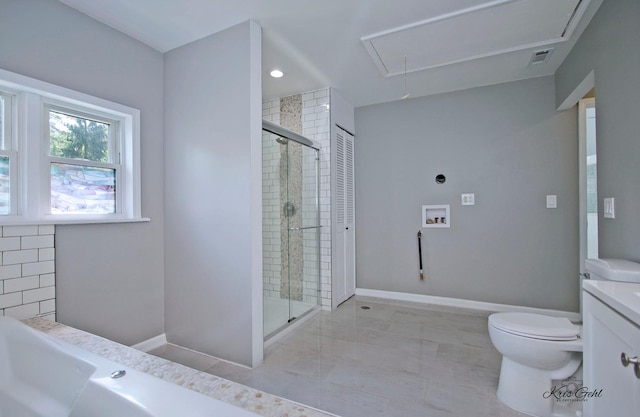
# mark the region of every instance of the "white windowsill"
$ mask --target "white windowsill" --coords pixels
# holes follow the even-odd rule
[[[87,219],[76,218],[70,219],[62,219],[58,217],[54,218],[37,220],[30,220],[18,219],[6,221],[0,220],[0,226],[21,226],[44,225],[77,225],[100,224],[134,223],[143,223],[150,222],[151,218],[125,218],[95,219],[97,218]]]

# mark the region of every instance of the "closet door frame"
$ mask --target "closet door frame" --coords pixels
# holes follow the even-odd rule
[[[356,282],[355,244],[356,226],[355,191],[355,144],[354,135],[337,125],[331,139],[332,225],[332,310],[355,294]]]

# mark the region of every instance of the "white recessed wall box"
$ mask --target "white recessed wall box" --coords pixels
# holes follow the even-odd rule
[[[451,223],[450,214],[450,205],[422,205],[422,228],[449,228]]]

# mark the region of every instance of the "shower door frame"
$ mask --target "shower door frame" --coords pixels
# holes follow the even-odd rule
[[[315,191],[314,195],[315,217],[315,224],[310,226],[304,226],[304,219],[301,219],[300,226],[291,227],[290,220],[288,217],[286,222],[287,240],[287,245],[290,245],[292,232],[299,232],[304,233],[305,230],[315,229],[316,261],[316,284],[315,305],[295,317],[292,311],[292,304],[293,300],[291,294],[291,260],[292,252],[291,247],[287,247],[287,277],[289,289],[288,305],[289,311],[288,316],[289,320],[271,332],[263,334],[266,340],[276,335],[293,324],[296,320],[301,318],[312,312],[320,309],[321,273],[321,267],[320,262],[321,258],[320,251],[321,240],[320,231],[322,227],[320,223],[320,167],[319,160],[320,146],[309,139],[305,137],[273,123],[263,120],[263,131],[273,134],[277,136],[294,142],[302,146],[303,160],[304,162],[304,149],[308,148],[314,151],[315,167]],[[290,201],[289,195],[290,175],[290,151],[289,144],[286,144],[287,148],[286,180],[287,184],[287,202]],[[304,265],[303,263],[302,296],[304,301]]]

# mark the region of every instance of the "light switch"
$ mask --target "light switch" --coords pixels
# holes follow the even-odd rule
[[[473,193],[464,193],[466,194],[461,194],[461,204],[464,205],[475,205],[475,194]]]
[[[546,198],[546,208],[557,208],[557,195],[547,195]]]
[[[604,198],[604,218],[614,219],[615,217],[615,199],[613,198]]]

